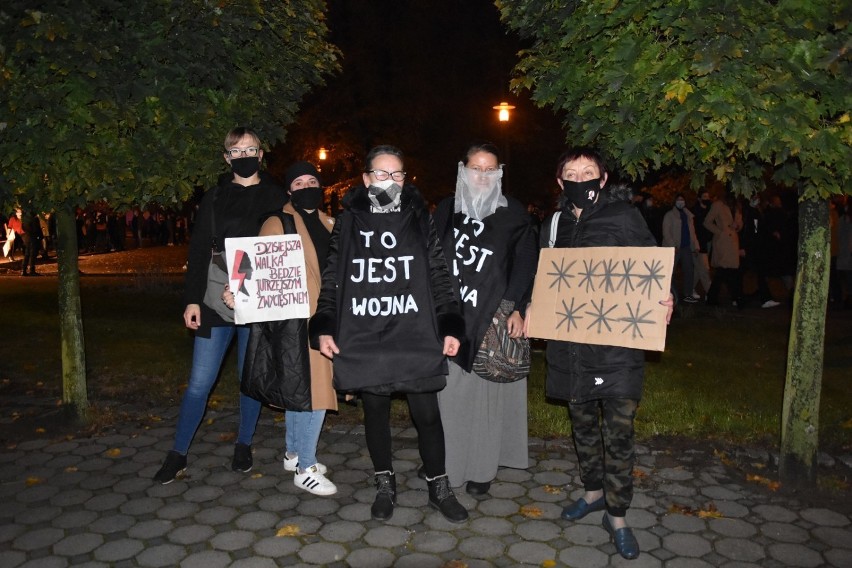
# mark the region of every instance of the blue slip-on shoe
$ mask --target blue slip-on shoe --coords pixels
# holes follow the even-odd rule
[[[638,557],[640,553],[639,545],[632,531],[629,527],[614,529],[610,523],[608,514],[604,514],[602,522],[602,526],[611,536],[615,545],[616,549],[621,556],[626,559],[634,559]]]
[[[580,520],[592,512],[604,510],[605,506],[605,496],[603,496],[589,505],[582,497],[570,505],[564,508],[561,514],[561,518],[566,520],[573,521]]]

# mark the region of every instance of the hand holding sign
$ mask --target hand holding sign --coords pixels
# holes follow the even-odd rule
[[[301,238],[297,235],[277,235],[261,237],[229,238],[225,240],[227,262],[230,284],[227,289],[233,298],[234,318],[236,324],[310,317],[310,309],[304,255]],[[223,295],[223,302],[228,300]]]

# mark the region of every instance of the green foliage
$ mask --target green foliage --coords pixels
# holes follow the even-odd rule
[[[209,184],[222,169],[221,144],[227,130],[242,124],[256,127],[267,144],[284,139],[286,125],[294,120],[298,102],[326,76],[338,69],[336,48],[324,40],[327,32],[321,0],[266,2],[259,0],[141,0],[128,3],[116,0],[67,0],[48,3],[36,8],[29,0],[7,0],[0,9],[0,165],[17,201],[32,200],[43,211],[61,203],[74,206],[105,199],[115,206],[153,201],[176,202],[188,197],[195,186]]]
[[[747,195],[763,187],[765,170],[771,169],[775,182],[802,186],[804,198],[819,198],[838,193],[852,193],[852,134],[852,70],[850,63],[852,5],[847,2],[790,0],[742,2],[730,0],[649,0],[642,2],[555,0],[496,0],[503,21],[527,40],[530,46],[521,52],[512,86],[516,91],[530,89],[537,104],[565,112],[568,141],[598,145],[609,151],[629,176],[640,178],[661,166],[678,165],[693,173],[693,184],[698,187],[709,173]]]

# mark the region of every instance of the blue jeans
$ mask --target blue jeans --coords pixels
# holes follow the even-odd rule
[[[182,399],[175,437],[174,450],[185,455],[202,420],[206,409],[208,399],[219,373],[225,354],[236,333],[237,336],[237,355],[238,377],[241,378],[250,329],[248,326],[211,327],[211,338],[195,337],[192,367],[188,385]],[[237,442],[250,446],[261,409],[261,403],[240,393],[240,422]]]
[[[285,411],[285,424],[286,430],[285,439],[287,452],[298,455],[298,468],[307,469],[318,462],[316,455],[317,446],[326,411],[327,410],[301,411],[289,411]]]

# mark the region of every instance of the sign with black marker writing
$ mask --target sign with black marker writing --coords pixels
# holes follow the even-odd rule
[[[658,351],[664,350],[665,344],[667,307],[659,303],[669,297],[674,261],[674,249],[667,247],[590,247],[586,248],[545,248],[541,250],[531,306],[527,313],[530,337],[591,344],[619,346]]]

